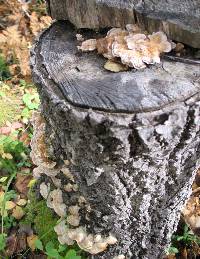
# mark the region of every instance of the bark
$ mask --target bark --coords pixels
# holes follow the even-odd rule
[[[200,48],[200,2],[197,0],[181,0],[175,1],[155,0],[157,1],[147,0],[142,1],[136,0],[76,0],[72,1],[68,0],[48,0],[48,7],[53,18],[59,20],[69,20],[78,28],[91,28],[96,29],[108,27],[123,27],[125,24],[137,22],[146,30],[152,33],[155,31],[162,30],[172,39],[190,45],[195,48]]]
[[[102,66],[102,58],[93,53],[84,53],[80,55],[75,49],[75,31],[71,30],[68,24],[57,22],[41,35],[32,51],[31,62],[33,73],[33,78],[38,88],[41,100],[41,111],[44,121],[37,119],[32,155],[38,167],[34,173],[39,179],[41,194],[47,198],[48,204],[56,213],[62,217],[71,213],[70,206],[78,205],[80,209],[78,215],[74,216],[73,220],[79,219],[78,225],[74,223],[69,224],[71,229],[83,227],[92,240],[91,249],[86,249],[82,242],[78,242],[85,250],[90,251],[89,258],[100,259],[113,258],[120,255],[127,259],[132,258],[151,259],[162,258],[164,251],[169,246],[171,235],[176,229],[181,210],[190,194],[195,172],[199,165],[200,149],[200,129],[199,120],[200,96],[199,67],[193,65],[163,61],[160,67],[149,67],[143,71],[130,71],[114,74],[104,70]],[[114,236],[118,240],[111,245],[107,240],[105,247],[101,253],[95,254],[96,244],[93,239],[99,233],[103,238]],[[48,185],[51,198],[55,194],[54,189],[62,196],[51,201],[45,193]],[[42,138],[47,148],[48,152],[44,152],[41,142]],[[72,189],[67,188],[68,184],[74,185]],[[69,235],[68,229],[62,228]]]

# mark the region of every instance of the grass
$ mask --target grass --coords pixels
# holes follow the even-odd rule
[[[0,127],[5,126],[6,122],[8,122],[12,123],[20,113],[20,101],[18,97],[10,92],[4,89],[2,91],[0,87],[0,123]]]

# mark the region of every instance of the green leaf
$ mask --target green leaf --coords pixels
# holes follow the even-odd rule
[[[54,243],[51,241],[49,241],[46,245],[45,247],[46,251],[47,251],[54,248]]]
[[[58,250],[57,250],[54,248],[50,248],[46,251],[46,255],[47,255],[53,258],[57,259],[61,258],[60,257]]]
[[[6,235],[4,234],[0,234],[0,251],[3,251],[5,249],[6,245]]]
[[[169,248],[167,251],[168,254],[175,254],[179,253],[178,249],[175,247],[172,246],[170,247]]]
[[[28,108],[26,107],[22,110],[21,115],[22,117],[26,117],[26,118],[30,117],[30,112]]]
[[[23,95],[23,101],[26,106],[31,110],[38,109],[39,105],[39,95],[37,93],[33,94],[31,94],[27,93]]]
[[[184,239],[184,236],[177,236],[177,241],[180,241]]]
[[[70,249],[65,256],[64,259],[81,259],[81,256],[77,256],[76,253],[77,252],[73,249]]]
[[[37,239],[35,242],[35,247],[40,250],[43,251],[44,250],[43,245],[41,241],[42,240]]]
[[[60,252],[60,253],[65,251],[67,248],[67,246],[65,245],[59,245],[58,251]]]
[[[0,179],[0,183],[4,183],[8,178],[9,177],[1,177]]]

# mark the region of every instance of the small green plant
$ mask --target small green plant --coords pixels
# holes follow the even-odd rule
[[[173,240],[176,242],[183,242],[187,247],[191,245],[192,245],[192,243],[200,244],[200,238],[193,234],[193,233],[185,223],[185,225],[183,230],[183,234],[181,235],[175,235],[173,236]]]
[[[73,249],[69,249],[66,245],[59,245],[58,249],[57,247],[56,249],[54,245],[51,241],[47,243],[45,247],[43,246],[42,241],[38,239],[38,240],[35,241],[35,244],[36,248],[44,252],[48,257],[48,259],[81,259],[81,257],[82,256],[78,255],[77,251]]]
[[[39,101],[39,96],[37,92],[33,90],[32,92],[27,92],[24,94],[22,100],[23,98],[23,103],[25,104],[25,108],[22,110],[21,115],[23,119],[23,122],[26,123],[27,123],[30,118],[32,114],[33,109],[34,110],[37,110],[39,106],[40,100]]]
[[[35,231],[40,239],[42,238],[44,245],[46,245],[49,241],[50,239],[54,244],[57,247],[59,243],[57,239],[57,235],[54,230],[54,228],[56,225],[59,218],[55,215],[53,213],[47,206],[45,200],[40,200],[36,199],[36,195],[32,189],[30,189],[28,196],[30,202],[27,205],[25,209],[25,215],[24,219],[19,223],[22,225],[30,225]]]
[[[180,250],[181,250],[185,247],[186,248],[191,248],[193,244],[200,245],[200,238],[193,233],[186,224],[185,224],[181,231],[183,232],[181,234],[173,235],[172,238],[171,246],[167,249],[166,253],[169,254],[178,254]]]
[[[27,205],[25,209],[25,215],[24,219],[19,223],[22,225],[31,225],[38,237],[35,242],[35,247],[39,250],[43,251],[47,255],[49,259],[81,259],[85,258],[83,252],[79,248],[75,246],[69,247],[65,245],[60,245],[58,241],[57,235],[54,230],[54,227],[60,222],[59,217],[55,215],[53,211],[47,207],[45,200],[38,200],[32,188],[28,195],[30,201]]]
[[[167,250],[166,252],[168,256],[170,254],[175,254],[179,253],[179,251],[176,247],[172,246],[170,246]]]
[[[30,151],[28,147],[24,146],[24,144],[20,141],[10,136],[2,135],[0,135],[0,170],[1,170],[6,173],[11,173],[15,171],[17,171],[22,167],[24,166],[29,167],[31,166],[28,156]]]
[[[0,252],[4,251],[5,247],[6,247],[6,234],[2,233],[0,235]]]

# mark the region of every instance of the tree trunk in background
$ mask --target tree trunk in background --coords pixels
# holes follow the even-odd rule
[[[143,1],[137,0],[61,0],[47,0],[49,12],[54,19],[61,20],[68,20],[74,24],[78,28],[91,28],[96,29],[108,27],[123,27],[127,24],[136,22],[143,28],[151,33],[160,30],[164,31],[170,39],[185,43],[195,48],[200,48],[200,0],[172,0],[168,1],[164,0],[145,0]]]
[[[35,177],[39,178],[40,193],[47,201],[47,205],[55,211],[63,220],[56,228],[61,243],[72,244],[75,240],[81,248],[88,252],[89,258],[100,259],[127,258],[152,259],[161,258],[169,244],[172,233],[176,230],[181,210],[190,194],[195,172],[199,165],[200,149],[199,139],[200,135],[199,115],[200,99],[199,66],[163,61],[160,66],[147,68],[142,71],[130,71],[114,74],[103,69],[104,59],[94,53],[77,53],[76,32],[69,23],[56,22],[40,36],[32,52],[31,63],[33,74],[33,78],[38,88],[41,100],[41,118],[38,114],[34,119],[35,131],[32,143],[32,158],[37,167],[34,171]],[[92,32],[85,32],[84,37],[88,36]]]

